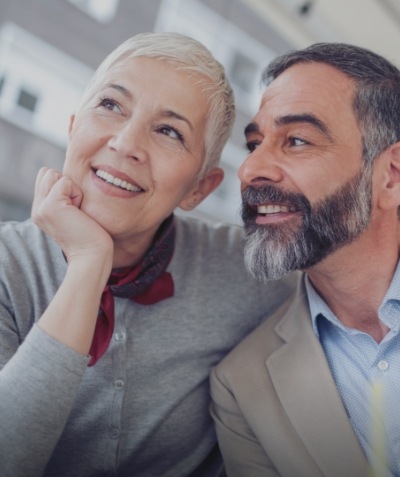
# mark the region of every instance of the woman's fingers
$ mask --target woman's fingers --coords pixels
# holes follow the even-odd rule
[[[32,216],[35,218],[42,213],[55,207],[70,205],[79,208],[83,197],[81,189],[67,177],[62,175],[59,171],[47,168],[41,168],[38,173],[35,185],[35,193],[32,208]]]
[[[62,248],[67,257],[71,257],[92,255],[104,249],[109,250],[113,247],[111,236],[100,225],[80,209],[83,197],[82,191],[71,179],[52,169],[44,168],[38,172],[35,188],[35,195],[32,207],[32,219],[41,229],[55,240]]]
[[[79,210],[82,200],[82,192],[69,178],[64,176],[59,172],[53,169],[43,168],[39,172],[36,180],[35,189],[35,194],[32,206],[32,218],[34,222],[42,228],[45,232],[54,234],[57,230],[61,231],[66,223],[77,218],[79,220],[84,214]]]
[[[62,176],[62,174],[56,170],[44,167],[39,170],[36,180],[35,185],[35,198],[37,194],[42,197],[46,197],[54,185]]]
[[[51,186],[47,195],[49,201],[62,203],[62,205],[70,205],[79,208],[81,204],[83,195],[79,187],[71,181],[72,180],[65,176],[61,176],[56,180],[53,176],[50,180],[50,182],[45,184],[45,188],[49,185]]]

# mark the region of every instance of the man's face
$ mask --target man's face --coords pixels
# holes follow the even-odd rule
[[[246,234],[246,263],[252,273],[261,279],[275,279],[292,270],[310,268],[341,247],[355,240],[368,226],[372,209],[371,171],[364,167],[362,156],[362,137],[352,109],[354,87],[351,80],[333,67],[319,63],[295,65],[284,72],[266,90],[258,113],[246,129],[246,137],[250,154],[239,170],[239,176],[242,184],[243,216]]]

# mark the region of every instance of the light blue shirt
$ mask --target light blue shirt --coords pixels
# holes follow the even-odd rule
[[[390,330],[381,342],[377,343],[371,336],[363,332],[347,327],[342,324],[315,290],[306,276],[306,286],[314,330],[322,345],[338,390],[356,435],[369,461],[380,477],[400,476],[400,302],[400,266],[399,263],[387,293],[378,311],[380,319]],[[376,450],[383,446],[386,454],[382,460]],[[384,431],[380,432],[379,422],[383,423]],[[383,392],[383,397],[379,400],[379,391]],[[379,421],[380,412],[384,417]]]

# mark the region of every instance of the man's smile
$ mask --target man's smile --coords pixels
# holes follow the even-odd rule
[[[291,206],[275,204],[262,204],[264,205],[259,205],[257,206],[257,210],[258,214],[265,215],[279,213],[296,212],[296,208]]]

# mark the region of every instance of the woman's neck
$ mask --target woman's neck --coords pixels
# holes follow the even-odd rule
[[[112,268],[122,268],[127,267],[134,266],[140,263],[143,259],[151,245],[154,238],[154,235],[148,236],[135,240],[126,241],[114,239],[114,246],[113,263]]]

